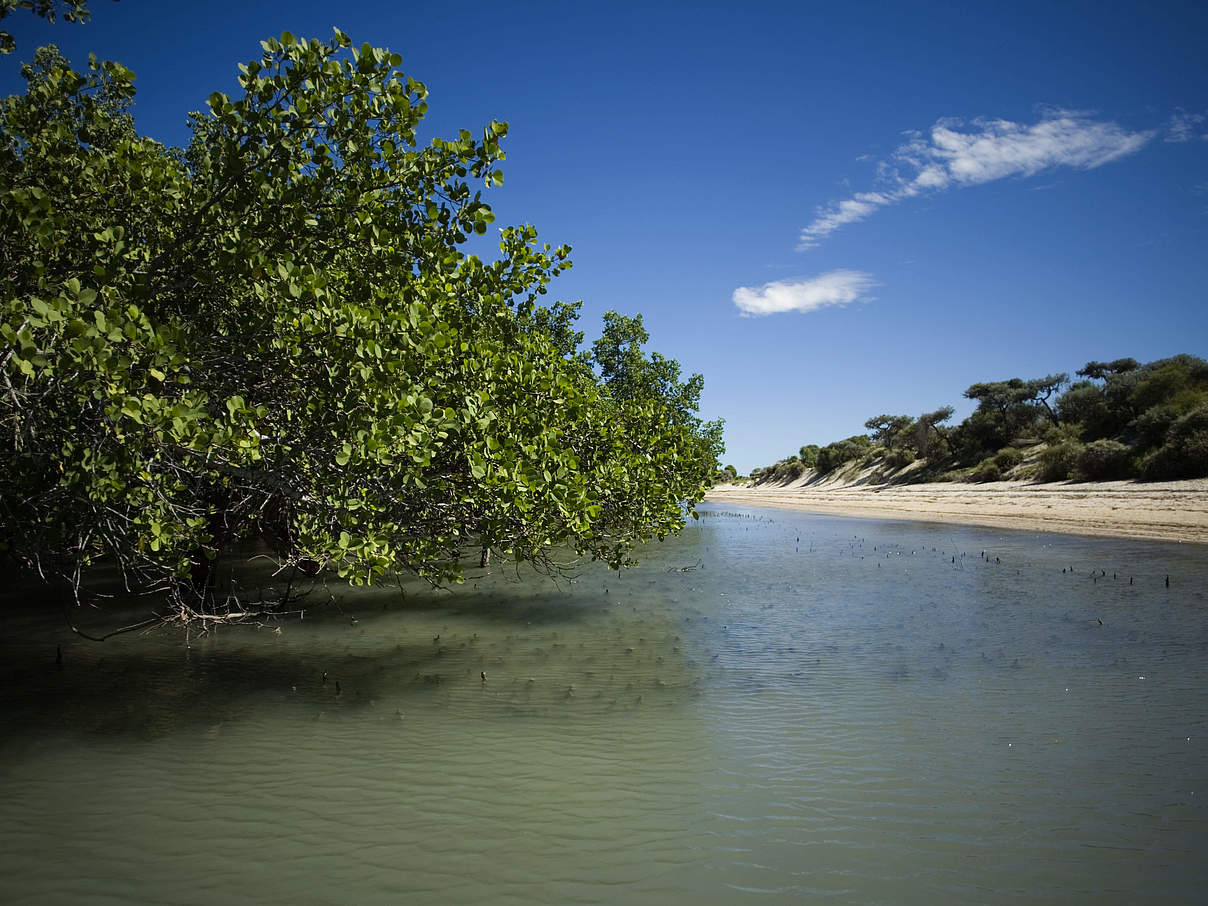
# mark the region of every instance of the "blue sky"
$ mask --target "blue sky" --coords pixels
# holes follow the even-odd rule
[[[259,40],[283,32],[326,39],[333,28],[402,54],[404,71],[430,87],[430,135],[508,120],[506,182],[489,196],[500,223],[532,222],[547,241],[574,245],[575,267],[553,285],[556,297],[584,300],[582,326],[592,338],[606,309],[644,313],[654,348],[706,377],[702,415],[727,418],[727,460],[744,472],[797,450],[862,431],[865,419],[883,412],[915,414],[947,404],[969,412],[961,391],[976,381],[1072,372],[1089,360],[1208,352],[1208,5],[1201,3],[797,3],[683,4],[214,2],[191,4],[149,0],[93,0],[90,24],[48,26],[21,12],[6,20],[19,52],[0,61],[0,91],[19,91],[18,60],[50,40],[80,67],[91,50],[138,73],[138,128],[168,145],[186,142],[185,115],[215,90],[235,92],[236,64],[259,56]]]

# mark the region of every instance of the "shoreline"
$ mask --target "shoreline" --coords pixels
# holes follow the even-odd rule
[[[1118,481],[1082,483],[1069,482],[1043,483],[1008,481],[981,483],[874,484],[812,481],[807,479],[787,484],[754,488],[735,485],[718,485],[705,494],[707,502],[794,509],[822,514],[960,524],[1049,532],[1172,541],[1208,545],[1208,479],[1156,482]]]

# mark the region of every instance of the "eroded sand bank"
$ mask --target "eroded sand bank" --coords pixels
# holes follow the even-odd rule
[[[1082,534],[1161,539],[1208,545],[1208,479],[1168,482],[1031,483],[1014,482],[887,485],[807,481],[777,486],[746,487],[723,484],[711,490],[706,499],[712,502],[789,508],[840,515],[908,519]]]

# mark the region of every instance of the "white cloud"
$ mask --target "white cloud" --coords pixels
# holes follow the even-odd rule
[[[883,193],[882,192],[859,193],[851,198],[833,203],[825,210],[820,210],[815,220],[802,234],[802,246],[809,247],[816,243],[815,237],[824,236],[844,225],[863,220],[881,206],[892,203],[892,197]],[[807,234],[811,234],[807,240]]]
[[[879,208],[925,193],[979,184],[1010,177],[1024,177],[1059,167],[1091,169],[1135,153],[1155,136],[1155,131],[1131,132],[1112,122],[1091,120],[1083,113],[1059,110],[1047,113],[1038,123],[1028,125],[1002,120],[976,119],[966,126],[961,120],[940,119],[927,134],[915,133],[893,153],[893,164],[883,163],[877,167],[886,186],[880,191],[860,193],[820,208],[813,221],[802,230],[798,249],[809,249],[840,227],[865,219]]]
[[[1164,141],[1174,143],[1182,143],[1197,139],[1208,140],[1208,133],[1205,132],[1204,125],[1208,117],[1202,114],[1188,113],[1181,109],[1177,109],[1168,122]]]
[[[760,287],[738,287],[732,295],[733,302],[745,315],[765,315],[791,311],[808,312],[830,306],[841,306],[869,298],[866,293],[875,285],[871,275],[858,271],[839,269],[822,274],[814,278],[791,281],[778,281],[767,283]]]

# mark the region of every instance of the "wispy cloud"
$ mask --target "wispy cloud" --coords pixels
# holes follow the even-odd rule
[[[811,279],[770,282],[758,287],[740,287],[733,292],[732,301],[746,315],[765,315],[790,311],[807,312],[830,306],[841,306],[869,298],[867,294],[876,284],[870,274],[852,270],[840,269],[825,273]]]
[[[1189,113],[1179,108],[1170,118],[1167,124],[1164,141],[1174,143],[1182,143],[1197,140],[1203,140],[1208,141],[1208,130],[1204,127],[1208,118],[1203,114]]]
[[[891,159],[878,167],[884,185],[878,190],[859,193],[821,207],[812,222],[802,230],[798,249],[810,249],[840,227],[866,219],[878,209],[916,196],[1013,177],[1024,177],[1059,167],[1090,170],[1134,153],[1155,137],[1156,131],[1131,132],[1111,121],[1095,121],[1083,113],[1055,109],[1031,125],[1002,120],[977,119],[968,124],[956,119],[941,119],[926,133],[908,133],[908,141],[897,148]]]

